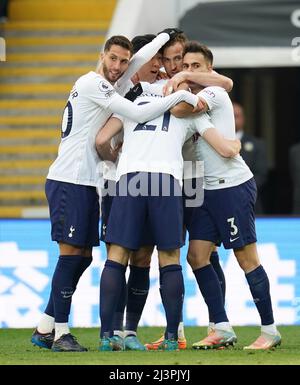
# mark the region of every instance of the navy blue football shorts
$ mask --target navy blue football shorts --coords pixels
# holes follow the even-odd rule
[[[114,197],[109,217],[105,239],[106,242],[116,244],[132,250],[136,250],[145,245],[156,245],[158,250],[170,250],[179,248],[184,244],[183,239],[183,210],[182,203],[181,188],[178,181],[171,176],[166,174],[156,173],[137,172],[123,175],[117,185],[117,195]]]
[[[205,240],[210,241],[218,245],[222,242],[226,249],[236,249],[252,243],[256,242],[255,218],[254,209],[257,193],[257,188],[254,178],[253,178],[240,185],[227,188],[212,190],[205,190],[204,202],[202,206],[194,209],[188,225],[189,236],[189,240]]]
[[[116,193],[116,182],[111,180],[106,180],[104,183],[104,190],[102,190],[101,211],[101,225],[100,240],[109,243],[105,240],[107,228],[113,200]],[[153,238],[148,221],[144,226],[141,237],[140,246],[145,246],[154,245]]]
[[[104,242],[105,242],[105,237],[110,213],[113,200],[116,190],[116,182],[111,180],[105,180],[104,185],[104,189],[102,190],[101,209],[101,227],[100,240]]]
[[[95,188],[97,187],[80,185],[58,181],[47,179],[45,189],[50,211],[51,229],[52,240],[80,247],[90,248],[99,245],[99,197]]]

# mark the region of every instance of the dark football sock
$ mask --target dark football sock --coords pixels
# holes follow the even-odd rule
[[[173,264],[175,265],[170,265],[160,268],[160,272],[161,292],[162,300],[164,307],[166,315],[167,325],[165,335],[166,339],[178,339],[178,327],[182,313],[183,300],[184,296],[184,285],[182,271],[182,266]]]
[[[259,313],[261,320],[262,325],[269,325],[274,323],[273,313],[270,293],[270,289],[269,280],[264,268],[260,265],[256,269],[249,273],[245,275],[248,282],[253,299]]]
[[[126,271],[126,266],[114,261],[108,260],[105,262],[105,266],[102,272],[100,283],[100,310],[101,328],[101,332],[100,336],[111,337],[113,334],[113,321],[114,315],[120,296],[122,289],[126,283],[125,273]]]
[[[209,319],[216,323],[223,322],[229,322],[224,308],[223,299],[222,293],[218,277],[216,273],[211,264],[193,271],[197,281],[199,288],[204,299],[208,307],[209,315]]]

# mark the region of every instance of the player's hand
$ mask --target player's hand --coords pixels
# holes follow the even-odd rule
[[[237,150],[239,154],[241,150],[241,141],[239,139],[235,139],[236,144],[237,146]]]
[[[163,30],[158,33],[158,34],[163,33],[167,33],[169,35],[170,39],[170,40],[177,36],[179,34],[183,33],[183,31],[177,28],[167,28]]]
[[[140,79],[139,81],[139,77],[137,73],[135,73],[131,78],[132,83],[135,85],[138,83],[139,83]]]
[[[159,71],[157,75],[157,80],[164,80],[168,79],[168,77],[167,73],[163,71]]]
[[[180,72],[172,77],[166,84],[163,88],[164,97],[165,96],[170,95],[172,92],[177,90],[180,84],[185,82],[186,80],[186,72]]]
[[[110,150],[111,154],[117,153],[121,150],[123,143],[123,141],[122,141],[118,143],[113,147],[112,146]]]
[[[110,152],[113,158],[113,162],[116,162],[117,159],[120,151],[121,151],[123,143],[124,142],[120,142],[115,146],[110,148]]]
[[[203,101],[202,101],[200,97],[199,100],[197,104],[194,108],[192,112],[194,113],[201,112],[205,109],[205,105]]]

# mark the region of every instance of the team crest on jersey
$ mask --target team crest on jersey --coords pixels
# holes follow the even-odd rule
[[[70,233],[68,235],[69,238],[72,238],[73,237],[73,233],[75,230],[75,229],[72,225],[70,228]]]

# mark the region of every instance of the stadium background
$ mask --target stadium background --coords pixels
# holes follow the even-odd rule
[[[0,229],[0,327],[33,327],[44,308],[49,291],[50,278],[57,258],[57,246],[50,241],[48,219],[19,219],[24,218],[47,218],[48,213],[43,188],[48,167],[56,155],[60,132],[59,127],[66,98],[73,82],[82,74],[94,68],[102,44],[107,36],[122,33],[130,38],[137,34],[157,32],[167,26],[180,25],[189,38],[200,40],[211,47],[215,56],[215,66],[218,71],[231,77],[235,82],[231,96],[243,104],[247,115],[247,131],[266,139],[268,146],[267,160],[270,166],[268,181],[263,197],[269,217],[258,219],[257,224],[260,256],[270,277],[276,321],[281,324],[300,324],[300,220],[292,216],[292,187],[288,166],[288,150],[291,145],[300,141],[300,117],[298,111],[300,96],[300,25],[300,6],[298,1],[258,0],[213,1],[179,0],[67,0],[63,2],[56,0],[9,0],[8,20],[0,25],[1,47],[6,43],[6,61],[0,62]],[[257,324],[258,318],[250,299],[245,280],[231,254],[221,249],[220,253],[227,280],[227,310],[234,325]],[[98,293],[99,275],[106,255],[102,244],[100,249],[96,250],[94,264],[84,276],[74,297],[71,326],[98,326]],[[185,325],[207,325],[207,312],[185,259],[186,249],[182,248],[182,257],[186,286],[184,317]],[[151,289],[141,325],[164,325],[164,317],[159,295],[156,258],[151,271]]]

